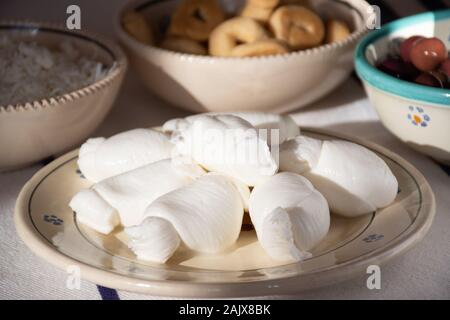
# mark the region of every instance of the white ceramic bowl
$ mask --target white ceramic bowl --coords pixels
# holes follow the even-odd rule
[[[304,106],[326,95],[346,79],[353,69],[353,53],[357,42],[366,32],[366,23],[370,15],[369,4],[362,0],[344,0],[340,1],[322,0],[312,0],[314,8],[325,17],[334,17],[344,20],[352,26],[354,31],[348,38],[340,42],[279,56],[243,58],[223,58],[176,53],[140,43],[126,33],[121,26],[121,18],[125,12],[136,10],[145,16],[150,23],[157,39],[161,37],[161,32],[167,25],[171,14],[179,1],[175,0],[159,1],[146,0],[131,3],[120,12],[116,25],[119,39],[129,55],[130,61],[141,77],[145,85],[155,94],[173,105],[196,112],[213,111],[249,110],[283,112]],[[221,1],[228,12],[235,12],[243,1]]]
[[[441,11],[425,13],[401,19],[386,25],[366,36],[359,45],[356,52],[356,70],[364,85],[370,100],[378,113],[383,124],[395,135],[412,147],[444,163],[450,164],[450,90],[423,86],[398,79],[382,72],[375,68],[376,63],[382,60],[392,48],[391,43],[415,35],[420,35],[428,37],[437,37],[444,41],[450,51],[450,10]]]
[[[4,171],[19,168],[53,155],[58,155],[74,147],[87,138],[102,121],[110,109],[120,88],[127,66],[126,58],[121,49],[117,46],[101,38],[82,32],[72,32],[63,27],[46,24],[30,22],[0,22],[0,35],[6,34],[12,37],[50,46],[55,46],[62,41],[67,40],[72,41],[78,50],[87,56],[92,56],[111,69],[106,77],[88,86],[61,96],[46,97],[41,100],[31,101],[22,104],[0,106],[0,171]]]

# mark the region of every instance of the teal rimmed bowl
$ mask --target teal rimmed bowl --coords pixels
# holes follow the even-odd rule
[[[375,65],[386,57],[395,47],[395,43],[414,35],[421,35],[427,37],[437,37],[443,40],[450,51],[450,9],[441,11],[429,12],[400,19],[388,24],[377,30],[373,31],[363,38],[357,47],[355,54],[355,63],[356,71],[363,83],[366,91],[381,120],[385,127],[402,140],[418,150],[442,162],[450,164],[450,90],[423,86],[395,78],[377,69]]]

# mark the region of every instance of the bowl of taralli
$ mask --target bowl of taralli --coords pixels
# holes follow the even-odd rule
[[[118,36],[128,55],[132,65],[148,88],[156,95],[170,104],[196,112],[211,111],[215,112],[238,110],[283,112],[301,107],[313,102],[327,94],[341,84],[353,70],[353,52],[357,42],[367,32],[367,23],[370,19],[369,3],[362,0],[331,1],[327,0],[305,1],[250,0],[242,1],[192,0],[144,1],[140,0],[129,4],[120,11],[116,25]]]

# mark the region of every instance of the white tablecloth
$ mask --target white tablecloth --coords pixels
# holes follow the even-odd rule
[[[317,126],[359,137],[378,143],[398,153],[417,167],[427,178],[436,196],[437,212],[433,226],[425,239],[412,250],[382,267],[382,290],[367,290],[365,275],[340,284],[303,293],[289,298],[326,299],[450,299],[450,178],[443,168],[428,158],[412,150],[389,133],[379,122],[376,114],[367,99],[360,84],[351,77],[346,83],[324,99],[307,108],[292,113],[298,124],[306,126]],[[132,299],[157,299],[158,297],[142,295],[99,287],[92,283],[83,280],[80,290],[70,290],[66,288],[67,274],[52,266],[34,255],[16,235],[13,220],[14,204],[21,187],[41,166],[36,165],[32,167],[13,172],[0,174],[0,298],[7,299],[94,299],[109,298]],[[131,71],[127,77],[121,92],[110,115],[94,135],[108,135],[132,128],[159,125],[169,118],[184,116],[187,112],[163,104],[146,91]],[[0,18],[27,17],[62,19],[65,15],[65,8],[70,1],[53,1],[49,0],[33,1],[34,6],[30,6],[31,1],[19,0],[0,3]],[[116,9],[123,1],[96,1],[95,4],[103,6],[101,12],[104,23],[99,23],[92,9],[92,1],[77,1],[82,6],[82,14],[86,13],[86,24],[104,33],[111,32],[110,25],[105,17],[112,16]],[[39,7],[45,8],[45,12],[36,10],[36,3],[40,3]]]

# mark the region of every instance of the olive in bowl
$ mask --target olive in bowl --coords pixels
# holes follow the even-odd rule
[[[384,126],[399,138],[414,148],[444,163],[450,163],[450,92],[446,70],[448,71],[447,53],[443,49],[443,44],[448,52],[450,45],[450,10],[433,11],[397,20],[370,33],[359,43],[355,55],[355,62],[357,74],[361,79],[371,102],[375,108]],[[430,60],[423,57],[431,52],[433,56]]]

